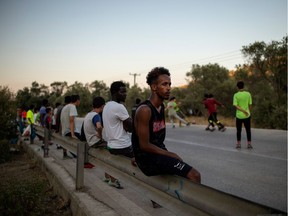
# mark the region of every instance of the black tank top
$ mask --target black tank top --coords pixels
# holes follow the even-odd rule
[[[151,104],[150,100],[146,100],[139,105],[139,107],[144,104],[148,106],[151,110],[151,117],[149,121],[149,142],[161,148],[166,150],[165,144],[164,143],[166,132],[165,121],[164,104],[161,105],[161,109],[160,112]],[[139,138],[134,129],[132,133],[132,143],[135,156],[145,155],[145,151],[143,153],[139,146]]]

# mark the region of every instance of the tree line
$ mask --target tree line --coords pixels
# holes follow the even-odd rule
[[[216,63],[211,63],[204,65],[192,65],[191,70],[186,73],[187,81],[186,86],[172,88],[171,92],[171,96],[175,96],[181,104],[181,110],[187,115],[191,114],[201,116],[206,112],[202,102],[205,93],[212,93],[214,97],[225,105],[225,109],[218,109],[220,115],[233,118],[235,115],[235,109],[232,105],[233,95],[237,91],[236,84],[238,80],[244,80],[246,88],[252,95],[253,102],[252,115],[252,121],[257,128],[278,129],[287,130],[287,35],[279,41],[273,41],[269,43],[261,42],[256,42],[242,47],[241,51],[247,63],[242,65],[237,65],[235,70],[230,71]],[[0,139],[4,136],[6,130],[15,118],[17,107],[28,107],[32,104],[39,107],[44,98],[48,99],[50,106],[54,107],[57,102],[63,104],[65,95],[79,94],[81,101],[80,105],[77,109],[80,116],[83,116],[92,109],[92,98],[96,96],[102,96],[106,101],[110,100],[110,96],[109,87],[102,81],[96,80],[86,85],[76,81],[73,85],[68,86],[67,82],[60,82],[56,81],[47,86],[34,81],[30,87],[25,87],[19,91],[14,95],[7,86],[0,86],[0,110],[1,114]],[[127,92],[126,107],[130,113],[137,97],[143,100],[149,98],[150,90],[147,88],[140,88],[137,84],[132,86],[126,82]]]

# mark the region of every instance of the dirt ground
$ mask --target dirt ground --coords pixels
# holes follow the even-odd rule
[[[44,189],[45,191],[43,197],[41,197],[40,205],[41,211],[46,213],[43,215],[54,216],[71,216],[72,214],[69,206],[63,202],[61,198],[54,193],[52,188],[44,172],[43,173],[40,169],[32,159],[28,157],[27,153],[23,150],[19,152],[12,154],[12,158],[10,162],[0,164],[0,189],[10,183],[17,181],[39,181],[43,181],[45,186]],[[1,203],[0,208],[1,210]]]

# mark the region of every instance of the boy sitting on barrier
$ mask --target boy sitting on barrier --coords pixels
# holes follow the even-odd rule
[[[104,98],[100,97],[96,97],[94,98],[93,99],[93,108],[91,112],[87,113],[82,124],[81,129],[81,133],[80,138],[81,136],[81,141],[85,142],[85,149],[84,164],[84,168],[92,168],[95,166],[94,165],[88,162],[88,152],[90,147],[105,147],[107,143],[103,141],[102,136],[102,122],[100,114],[102,112],[105,105],[105,101]]]
[[[103,144],[102,133],[102,122],[100,114],[102,112],[105,105],[105,99],[99,96],[100,97],[95,97],[93,100],[93,108],[91,112],[87,113],[87,115],[85,116],[81,130],[81,137],[85,136],[85,140],[81,141],[86,141],[89,147],[94,146],[96,147]]]
[[[189,179],[197,183],[201,183],[201,175],[196,169],[187,164],[176,154],[167,150],[164,143],[166,132],[164,106],[163,101],[169,99],[171,86],[170,74],[168,70],[162,67],[157,67],[147,74],[147,84],[150,86],[151,92],[149,99],[141,103],[137,109],[134,121],[134,129],[132,135],[132,140],[133,148],[137,165],[145,175],[149,176],[167,174],[175,174]]]
[[[71,103],[64,106],[61,112],[60,119],[61,124],[61,128],[62,136],[66,136],[81,140],[80,139],[80,132],[77,130],[75,122],[75,119],[78,115],[77,108],[75,107],[80,105],[80,96],[78,95],[72,95],[71,98]],[[69,157],[66,151],[63,151],[63,159],[68,159]],[[76,155],[71,152],[70,153],[74,156],[72,157],[76,157]]]

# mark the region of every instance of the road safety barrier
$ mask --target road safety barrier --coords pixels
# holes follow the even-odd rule
[[[208,215],[223,216],[238,216],[275,215],[288,215],[285,212],[244,199],[215,189],[210,187],[192,182],[179,176],[167,175],[148,177],[143,174],[140,169],[131,165],[130,159],[122,156],[111,155],[108,150],[102,149],[90,148],[89,153],[90,157],[94,158],[119,170],[139,180],[144,183],[153,187],[158,190],[168,194],[175,199],[181,200],[185,204],[193,207]],[[76,188],[80,189],[83,185],[84,173],[84,149],[85,143],[75,139],[67,137],[63,137],[58,134],[53,134],[52,137],[55,142],[67,150],[77,154]],[[44,129],[36,125],[37,135],[44,136]]]

